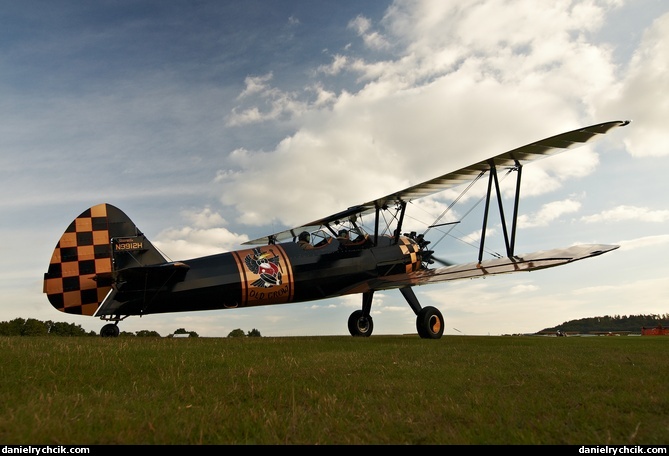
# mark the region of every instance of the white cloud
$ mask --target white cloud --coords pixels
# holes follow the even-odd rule
[[[238,248],[239,245],[249,240],[248,236],[234,233],[224,228],[218,228],[200,229],[189,227],[184,227],[180,228],[172,228],[164,230],[157,235],[153,244],[168,256],[171,260],[183,260],[225,252]]]
[[[619,242],[621,250],[633,250],[651,247],[655,248],[669,244],[669,234],[665,235],[661,235],[641,237],[636,239],[626,240]]]
[[[317,72],[321,72],[331,76],[336,75],[345,70],[348,65],[348,58],[343,55],[338,54],[332,57],[332,62],[328,65],[322,65],[318,67]]]
[[[576,296],[583,297],[587,295],[600,295],[605,302],[609,296],[612,304],[607,313],[598,314],[601,315],[666,314],[666,297],[669,292],[669,282],[663,277],[661,278],[645,278],[628,280],[613,284],[602,286],[590,286],[577,289],[572,293]],[[641,311],[637,306],[643,306]]]
[[[556,201],[543,205],[537,213],[530,215],[522,215],[518,217],[518,227],[525,228],[547,226],[553,221],[566,214],[577,212],[581,206],[580,202],[570,199],[560,201]]]
[[[519,284],[510,288],[509,293],[516,295],[530,293],[539,290],[539,289],[540,288],[535,285],[531,284]]]
[[[633,126],[623,140],[629,152],[635,157],[660,157],[669,155],[669,132],[666,121],[669,117],[669,102],[666,94],[669,83],[669,13],[656,19],[651,27],[645,31],[641,44],[634,54],[624,79],[609,96],[597,103],[599,112],[615,116],[626,116],[634,121]]]
[[[265,87],[255,93],[270,102],[268,109],[257,105],[233,113],[232,119],[239,123],[300,115],[300,129],[285,139],[272,151],[248,151],[248,160],[241,173],[221,182],[222,203],[235,205],[244,223],[264,223],[268,216],[288,225],[301,223],[383,195],[514,148],[582,125],[593,98],[613,84],[615,71],[609,48],[588,42],[585,35],[598,27],[606,10],[617,2],[590,2],[586,4],[555,3],[551,8],[529,1],[510,9],[506,1],[448,3],[416,1],[393,4],[377,29],[368,18],[358,17],[350,23],[360,35],[382,29],[387,41],[395,43],[393,60],[336,55],[329,67],[320,69],[327,74],[339,74],[345,71],[364,74],[368,83],[357,92],[331,91],[325,81],[317,82],[326,96],[317,103],[300,101],[308,94],[286,94],[275,88]],[[598,165],[597,155],[588,147],[538,163],[524,171],[523,196],[531,196],[557,189],[565,179],[586,176]]]
[[[365,45],[372,49],[378,50],[388,48],[389,44],[380,32],[371,30],[372,26],[371,22],[369,19],[359,15],[356,18],[349,22],[349,27],[355,30],[358,35],[362,38]]]
[[[226,222],[220,214],[212,211],[208,206],[198,211],[192,210],[183,211],[182,215],[192,223],[196,228],[209,228],[226,224]]]
[[[238,100],[249,96],[267,91],[269,88],[268,82],[273,78],[273,74],[271,72],[261,76],[249,76],[245,78],[245,88],[243,92],[238,96]]]
[[[669,210],[654,210],[644,207],[628,206],[624,205],[596,214],[582,217],[581,220],[587,223],[606,222],[615,222],[631,220],[642,222],[646,222],[659,223],[669,221]]]
[[[249,107],[241,106],[235,106],[226,120],[226,125],[232,127],[238,127],[267,121],[278,120],[285,117],[298,116],[308,108],[309,102],[300,101],[295,93],[283,91],[269,84],[273,77],[272,72],[265,75],[245,78],[245,90],[237,97],[238,101],[253,105]],[[319,94],[315,103],[316,107],[324,102],[324,94]]]

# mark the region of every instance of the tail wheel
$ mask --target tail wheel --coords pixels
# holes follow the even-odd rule
[[[118,325],[116,324],[110,323],[103,326],[100,332],[100,336],[103,337],[115,337],[119,336],[120,331]]]
[[[422,309],[417,315],[416,323],[417,331],[420,337],[426,339],[439,339],[442,337],[444,329],[444,322],[443,317],[440,311],[434,307],[428,306]]]
[[[373,330],[373,322],[372,317],[368,315],[364,317],[362,310],[358,310],[353,312],[350,316],[348,320],[348,328],[351,335],[355,337],[368,337],[372,334]]]

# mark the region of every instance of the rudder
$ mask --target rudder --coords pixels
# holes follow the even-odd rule
[[[167,261],[144,236],[129,218],[117,208],[109,204],[104,203],[92,207],[81,213],[68,227],[58,242],[50,260],[48,271],[44,276],[43,290],[52,305],[58,310],[66,313],[92,316],[112,288],[114,272],[133,263],[140,265],[162,264]],[[126,249],[129,244],[132,248]]]

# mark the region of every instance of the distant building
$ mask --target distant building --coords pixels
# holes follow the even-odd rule
[[[642,328],[641,332],[642,336],[650,335],[652,336],[669,335],[669,328],[663,328],[661,324],[658,324],[658,326],[654,328],[648,328],[642,327]]]

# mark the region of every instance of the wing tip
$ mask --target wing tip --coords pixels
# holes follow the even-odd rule
[[[617,249],[620,248],[620,245],[597,245],[594,250],[591,251],[590,256],[594,257]]]

